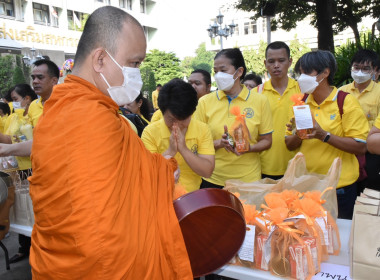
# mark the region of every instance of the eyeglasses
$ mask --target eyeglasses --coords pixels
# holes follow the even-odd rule
[[[355,71],[355,73],[360,71],[361,69],[362,73],[367,74],[372,72],[372,67],[368,66],[365,66],[361,67],[358,65],[353,65],[351,69],[354,73]]]

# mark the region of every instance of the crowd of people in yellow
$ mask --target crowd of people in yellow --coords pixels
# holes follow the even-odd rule
[[[154,113],[149,110],[149,101],[141,94],[142,80],[138,69],[146,54],[146,41],[143,28],[137,20],[125,12],[112,6],[98,8],[88,19],[78,45],[73,72],[58,86],[59,69],[52,61],[45,59],[34,62],[31,78],[33,89],[27,84],[17,85],[9,90],[9,103],[0,103],[0,156],[17,156],[21,176],[29,176],[30,192],[34,207],[35,221],[31,239],[20,235],[20,252],[10,260],[15,262],[29,255],[34,279],[193,279],[185,245],[172,203],[174,186],[181,186],[189,192],[202,188],[223,188],[226,181],[234,178],[248,183],[264,178],[280,179],[284,175],[289,161],[299,151],[304,154],[309,172],[326,174],[335,157],[342,158],[342,169],[337,191],[339,218],[351,219],[357,192],[366,187],[380,190],[380,85],[377,81],[380,71],[378,54],[370,50],[359,50],[350,63],[353,82],[338,89],[332,84],[337,65],[332,52],[318,50],[304,54],[294,65],[298,79],[289,78],[288,70],[293,63],[287,43],[276,41],[266,47],[264,64],[271,78],[262,84],[260,77],[248,73],[242,53],[238,48],[224,49],[217,53],[214,59],[214,77],[217,89],[211,93],[211,74],[201,69],[193,71],[188,80],[174,79],[155,90],[152,94]],[[292,126],[293,112],[291,95],[305,93],[305,104],[310,105],[314,126],[302,139]],[[229,130],[236,117],[230,112],[233,106],[238,106],[245,117],[245,123],[249,131],[249,146],[247,151],[239,152],[230,142]],[[31,133],[24,129],[22,135],[14,129],[18,125],[29,125]]]

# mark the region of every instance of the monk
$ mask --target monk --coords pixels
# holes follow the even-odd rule
[[[33,279],[192,279],[192,273],[185,245],[172,203],[176,162],[173,158],[167,159],[158,154],[151,154],[124,118],[118,114],[118,107],[133,101],[140,91],[142,85],[139,67],[146,55],[146,40],[142,26],[131,16],[120,9],[106,5],[94,11],[87,21],[77,49],[73,74],[68,76],[64,83],[55,87],[51,96],[45,103],[43,113],[35,129],[32,150],[32,162],[33,174],[30,178],[30,191],[35,213],[35,223],[32,234],[32,246],[30,256]]]

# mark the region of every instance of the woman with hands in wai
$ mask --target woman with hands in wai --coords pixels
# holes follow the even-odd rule
[[[366,140],[369,129],[368,123],[358,102],[354,97],[341,91],[332,85],[337,66],[335,59],[331,52],[318,50],[304,54],[295,65],[295,72],[299,74],[298,82],[302,93],[308,94],[305,104],[309,105],[313,120],[313,128],[308,130],[305,135],[300,135],[299,132],[294,133],[294,118],[287,127],[285,142],[289,150],[299,149],[304,154],[308,171],[320,174],[326,174],[335,158],[339,157],[342,161],[341,175],[337,186],[338,218],[351,219],[354,205],[357,194],[356,189],[356,182],[359,176],[359,164],[355,155],[363,155],[366,151]],[[342,102],[337,100],[343,100],[343,106]]]
[[[173,157],[177,160],[180,172],[175,174],[178,183],[182,186],[189,192],[199,189],[203,177],[210,177],[214,169],[215,159],[214,154],[215,154],[211,132],[207,125],[191,117],[194,112],[198,103],[197,94],[194,88],[189,84],[179,79],[173,79],[162,87],[158,99],[158,105],[160,110],[163,114],[163,118],[158,121],[152,123],[145,128],[141,137],[144,144],[148,150],[154,153],[159,153],[166,157]]]

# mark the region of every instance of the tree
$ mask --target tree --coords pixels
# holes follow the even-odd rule
[[[6,95],[8,90],[13,86],[13,79],[12,79],[14,71],[14,65],[13,67],[14,62],[14,58],[10,55],[5,55],[7,56],[1,56],[0,59],[0,93],[3,98]]]
[[[297,39],[297,35],[295,35],[294,39],[289,42],[290,54],[293,61],[292,65],[289,70],[290,71],[292,72],[295,65],[295,64],[302,55],[306,53],[312,51],[306,42],[302,42],[302,43]]]
[[[181,65],[183,72],[185,76],[189,77],[192,71],[196,69],[202,69],[211,73],[212,73],[213,65],[213,61],[215,56],[215,52],[209,51],[206,50],[206,45],[205,43],[201,43],[196,51],[196,56],[194,57],[186,57],[182,60]]]
[[[12,81],[13,85],[22,84],[26,83],[26,82],[22,69],[18,66],[16,66],[14,70],[14,73]]]
[[[147,54],[145,59],[141,67],[149,67],[153,71],[156,84],[157,83],[164,84],[174,78],[182,78],[182,72],[180,66],[180,61],[173,52],[169,52],[169,53],[155,49],[153,49]]]
[[[272,30],[276,30],[279,27],[288,31],[296,26],[298,22],[310,15],[312,16],[311,24],[318,29],[318,48],[326,50],[334,51],[334,45],[333,38],[334,32],[338,32],[343,30],[348,27],[351,27],[355,35],[357,42],[360,42],[358,34],[357,24],[361,21],[362,17],[371,15],[372,17],[377,18],[380,16],[380,0],[364,0],[360,1],[348,0],[310,0],[306,1],[292,0],[240,0],[236,6],[239,9],[254,12],[253,19],[258,19],[261,15],[261,9],[266,3],[270,2],[275,5],[275,14],[278,16],[271,18]]]
[[[142,92],[147,93],[148,93],[150,100],[152,91],[154,91],[156,87],[155,76],[154,78],[154,73],[150,67],[146,65],[142,65],[140,68],[140,70],[143,82]]]

